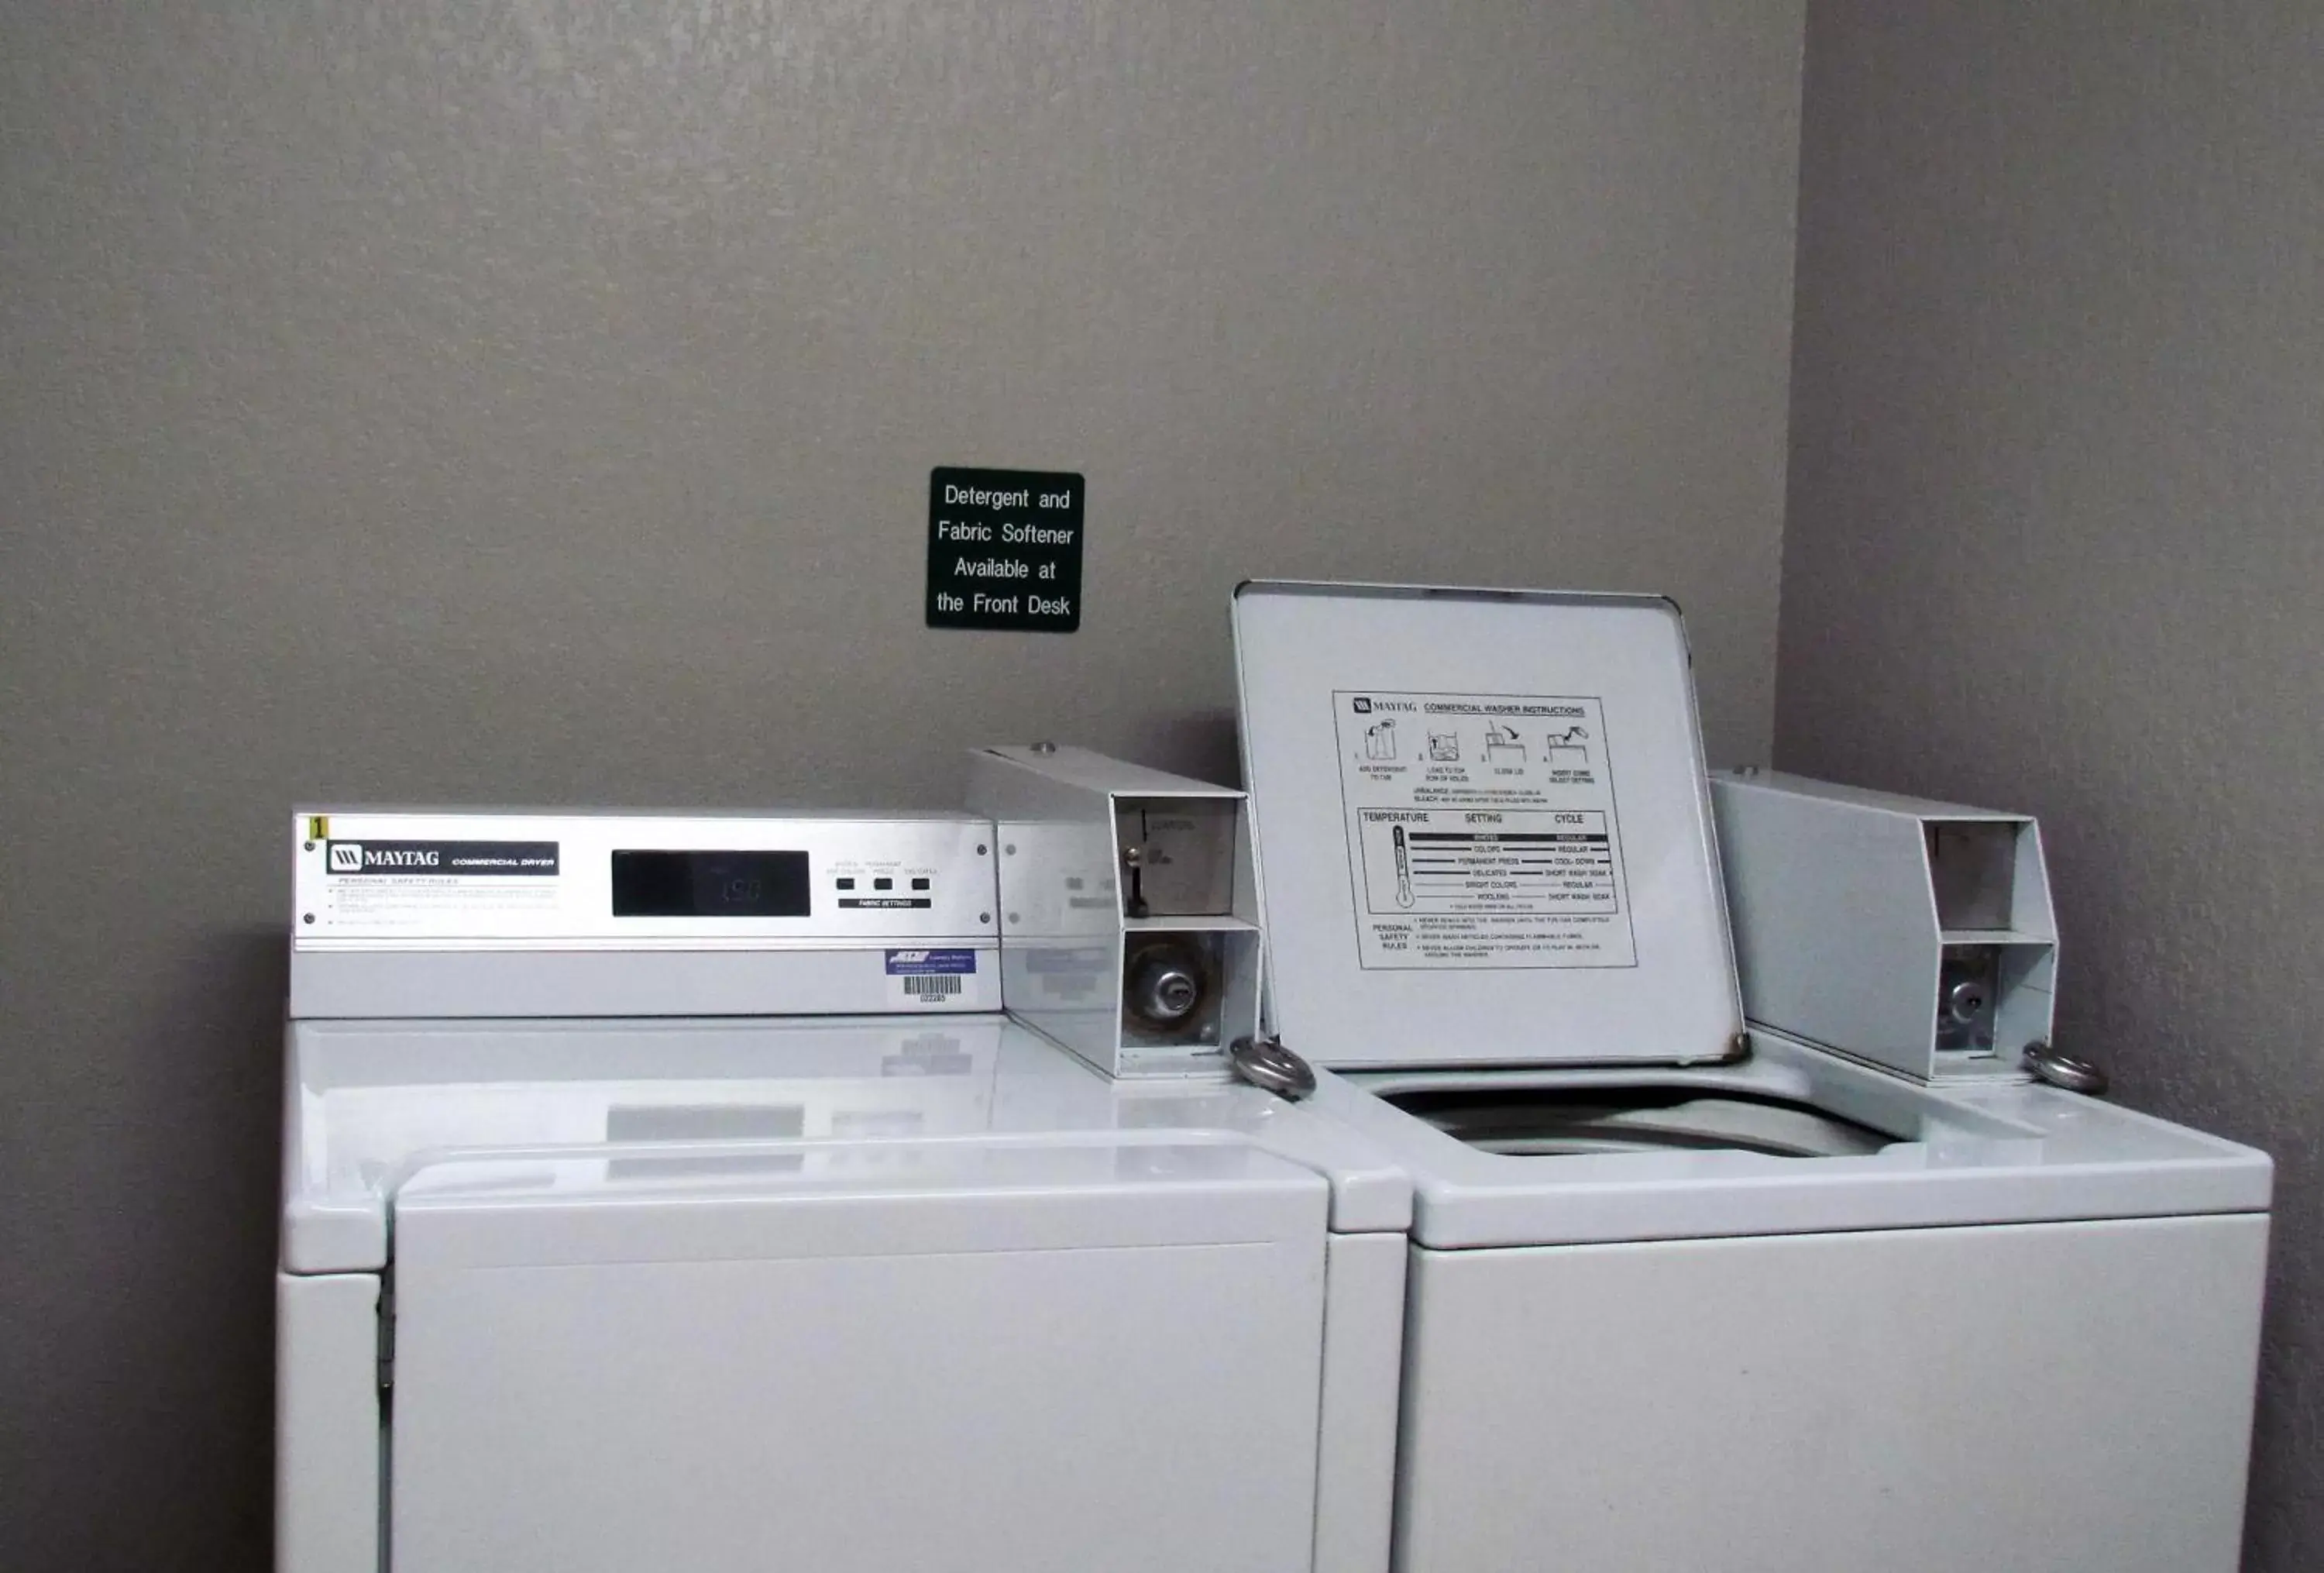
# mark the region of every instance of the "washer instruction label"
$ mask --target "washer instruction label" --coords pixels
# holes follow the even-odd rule
[[[1602,704],[1596,697],[1538,697],[1343,690],[1334,694],[1342,786],[1361,966],[1368,968],[1628,967],[1637,964]]]

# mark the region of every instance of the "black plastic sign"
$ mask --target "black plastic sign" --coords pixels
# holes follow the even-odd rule
[[[557,876],[559,872],[559,843],[463,840],[367,840],[327,839],[326,870],[330,875],[506,876]]]
[[[931,473],[926,613],[927,626],[1072,633],[1078,629],[1081,616],[1084,479],[1080,474],[937,467]]]

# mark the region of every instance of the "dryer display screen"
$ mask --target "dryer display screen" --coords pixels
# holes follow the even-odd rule
[[[805,851],[760,850],[623,850],[612,853],[612,905],[615,917],[804,917],[811,915],[808,856]]]

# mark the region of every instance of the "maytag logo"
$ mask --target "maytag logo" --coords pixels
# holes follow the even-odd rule
[[[360,843],[333,841],[329,847],[329,868],[336,873],[357,873],[371,870],[439,867],[441,863],[441,848],[397,846],[365,846]]]
[[[377,875],[418,874],[450,877],[512,876],[555,877],[559,872],[558,843],[451,840],[373,840],[364,842],[333,840],[328,843],[327,869],[336,875]]]

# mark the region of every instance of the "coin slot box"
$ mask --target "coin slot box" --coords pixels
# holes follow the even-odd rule
[[[1228,1046],[1257,1032],[1262,944],[1244,794],[1067,746],[1025,746],[978,750],[972,756],[969,806],[993,819],[999,842],[1003,993],[1010,1012],[1112,1076],[1224,1076]]]
[[[1120,888],[1126,917],[1228,916],[1232,907],[1239,804],[1231,800],[1178,796],[1123,798],[1114,803]]]
[[[1773,773],[1715,773],[1712,795],[1746,1012],[1752,1021],[1929,1082],[2023,1079],[2024,1050],[2051,1037],[2055,965],[2054,922],[2038,825],[2033,818],[1843,787]]]

